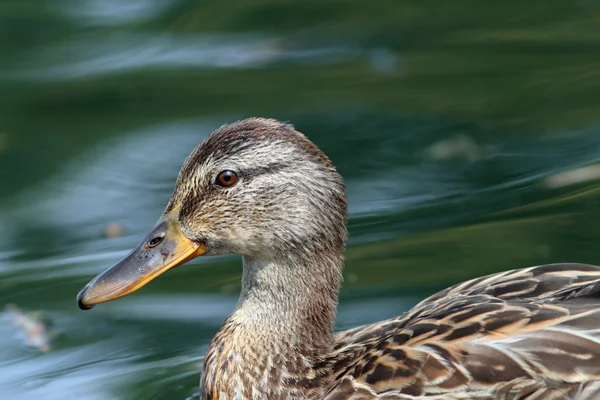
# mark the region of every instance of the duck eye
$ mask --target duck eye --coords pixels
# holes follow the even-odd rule
[[[162,242],[164,236],[158,236],[153,238],[148,242],[147,246],[151,248],[155,247]]]
[[[220,186],[227,187],[233,186],[237,181],[238,180],[238,176],[237,175],[234,171],[230,170],[224,170],[217,175],[215,183]]]

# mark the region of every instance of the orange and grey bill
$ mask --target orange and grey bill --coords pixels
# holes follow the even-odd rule
[[[173,210],[171,213],[166,213],[161,217],[152,231],[139,246],[119,262],[100,274],[91,281],[79,292],[77,299],[79,307],[84,310],[91,309],[94,305],[116,299],[127,295],[139,289],[158,276],[171,269],[207,252],[203,244],[195,242],[185,237]]]

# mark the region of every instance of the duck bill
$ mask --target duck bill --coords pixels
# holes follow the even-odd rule
[[[134,292],[165,272],[171,269],[207,252],[204,245],[188,239],[183,234],[175,212],[163,214],[152,231],[139,246],[123,259],[90,281],[79,293],[77,297],[79,307],[84,310],[91,309],[94,305],[122,297]]]

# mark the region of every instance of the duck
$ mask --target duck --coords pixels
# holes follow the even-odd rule
[[[81,310],[131,294],[165,272],[198,256],[241,255],[243,266],[240,295],[235,308],[212,339],[203,362],[199,389],[202,400],[272,399],[324,399],[328,400],[419,399],[427,400],[456,399],[600,399],[600,266],[572,263],[550,264],[500,272],[459,283],[423,300],[407,312],[390,319],[338,332],[334,330],[347,236],[347,201],[343,179],[327,156],[291,124],[265,118],[249,118],[216,128],[185,160],[177,178],[171,198],[154,228],[131,253],[90,281],[76,296]]]

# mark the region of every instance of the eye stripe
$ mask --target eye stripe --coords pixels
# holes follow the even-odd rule
[[[289,164],[279,163],[273,163],[263,166],[250,168],[243,170],[243,174],[245,178],[251,179],[255,177],[263,175],[268,174],[276,173],[289,167]]]

